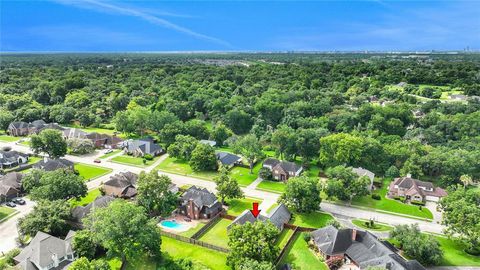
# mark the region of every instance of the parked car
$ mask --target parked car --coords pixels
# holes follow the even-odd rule
[[[113,150],[111,149],[109,149],[105,151],[104,154],[108,154],[113,152]]]
[[[24,205],[26,204],[25,200],[24,200],[20,198],[16,198],[11,201],[14,202],[16,204],[20,205]]]
[[[7,201],[6,206],[13,208],[16,207],[16,204],[12,202],[8,202]]]
[[[100,159],[96,159],[95,158],[94,163],[101,163],[101,160]]]

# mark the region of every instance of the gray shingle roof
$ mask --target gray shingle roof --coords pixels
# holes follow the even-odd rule
[[[59,169],[73,169],[74,165],[74,163],[68,160],[61,158],[59,159],[49,159],[45,160],[45,159],[38,162],[33,165],[33,168],[40,169],[47,171],[53,171]]]
[[[214,206],[214,204],[218,202],[217,198],[214,194],[210,192],[205,188],[200,188],[195,186],[191,186],[182,196],[181,199],[184,204],[188,202],[189,200],[193,200],[194,204],[201,209],[204,206],[210,207]]]
[[[89,214],[93,208],[100,208],[107,207],[115,198],[112,196],[105,195],[107,196],[99,196],[92,202],[85,206],[79,206],[75,207],[72,211],[72,215],[75,220],[79,221]]]
[[[127,148],[127,151],[132,152],[138,149],[139,149],[145,154],[153,154],[158,151],[162,151],[162,147],[159,145],[154,143],[151,139],[145,138],[144,139],[136,140],[132,140],[124,141],[122,146]]]
[[[5,174],[7,175],[0,176],[0,195],[6,195],[13,189],[16,193],[20,192],[21,188],[21,182],[23,175],[20,173],[16,172],[13,172],[9,173]]]
[[[290,173],[294,173],[301,169],[302,167],[293,162],[285,161],[282,161],[276,165],[279,166],[285,171]]]
[[[103,184],[108,185],[122,188],[127,187],[131,185],[135,186],[137,182],[138,178],[138,175],[128,171],[129,172],[121,172],[110,177],[110,179]]]
[[[224,152],[216,152],[216,156],[219,161],[224,165],[229,166],[234,164],[237,162],[241,161],[241,157],[238,156],[230,153]]]
[[[13,127],[18,129],[21,128],[28,128],[29,126],[29,124],[25,122],[21,121],[16,121],[18,122],[11,122],[9,125],[9,127]]]
[[[359,177],[366,176],[371,180],[373,181],[374,179],[375,174],[372,172],[368,170],[361,167],[357,167],[359,168],[352,168],[352,171],[358,175]]]
[[[268,158],[264,160],[263,165],[264,166],[271,166],[272,168],[277,165],[277,164],[281,162],[280,161],[276,159],[272,158]]]
[[[258,220],[264,222],[268,220],[274,224],[280,231],[283,227],[283,225],[289,221],[291,217],[291,214],[287,207],[282,203],[275,208],[266,216],[261,214],[257,216],[257,218],[254,217],[250,210],[246,210],[240,215],[235,218],[232,223],[227,226],[227,229],[230,229],[234,224],[242,225],[248,222],[253,223]]]

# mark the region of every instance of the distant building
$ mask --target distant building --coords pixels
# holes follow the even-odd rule
[[[20,121],[18,122],[13,122],[9,124],[8,129],[8,133],[12,136],[27,136],[30,134],[29,131],[29,124],[25,122]]]
[[[98,196],[94,201],[90,203],[85,206],[78,206],[72,209],[72,216],[76,222],[80,224],[82,223],[82,219],[95,209],[107,207],[115,198],[112,196],[104,195],[106,196]]]
[[[205,144],[209,145],[213,147],[215,147],[217,143],[215,142],[217,141],[209,140],[200,140],[199,142],[203,144]]]
[[[374,235],[367,231],[358,231],[355,229],[338,229],[330,225],[312,232],[311,235],[312,242],[325,259],[327,260],[333,257],[343,259],[345,269],[363,269],[374,266],[392,270],[426,270],[417,260],[406,260],[395,252],[389,245],[381,241]]]
[[[63,131],[64,128],[55,123],[48,123],[48,125],[45,121],[41,120],[35,120],[34,122],[28,123],[20,121],[13,122],[9,124],[8,129],[8,133],[13,136],[27,136],[33,134],[37,134],[41,132],[42,130],[47,129],[56,129],[62,131]]]
[[[223,210],[221,202],[219,202],[216,196],[205,188],[201,188],[194,186],[192,186],[183,194],[180,200],[181,204],[179,207],[179,212],[184,215],[192,219],[208,219],[213,217],[217,214]]]
[[[66,159],[61,158],[57,159],[50,159],[46,157],[43,160],[39,161],[33,165],[33,168],[48,171],[54,171],[58,169],[67,169],[73,171],[74,171],[74,163]]]
[[[27,163],[28,161],[29,156],[26,154],[16,151],[6,151],[0,150],[0,169],[11,168]]]
[[[432,201],[436,202],[440,200],[440,198],[444,197],[448,195],[446,191],[441,188],[435,187],[431,182],[426,182],[411,178],[408,174],[406,177],[395,178],[393,182],[389,186],[388,196],[392,198],[397,197],[402,197],[409,201]]]
[[[121,172],[110,177],[110,179],[103,184],[103,188],[106,195],[127,199],[136,196],[137,192],[136,187],[137,185],[138,175],[131,172]]]
[[[242,163],[242,159],[241,157],[230,153],[224,152],[216,152],[216,156],[219,163],[220,163],[224,166],[229,167],[237,165]]]
[[[147,154],[149,154],[153,156],[157,156],[162,154],[164,152],[163,148],[159,145],[154,143],[152,139],[148,138],[143,138],[145,139],[135,140],[130,140],[124,141],[119,144],[119,147],[123,149],[125,152],[138,157],[138,156],[142,157]]]
[[[15,172],[10,172],[5,175],[1,176],[0,177],[0,202],[3,202],[19,196],[22,192],[22,180],[23,176],[21,173]]]
[[[273,158],[267,158],[263,163],[263,167],[270,169],[272,173],[273,178],[277,180],[281,181],[286,182],[289,178],[298,176],[302,173],[303,169],[303,167],[293,162],[283,161],[278,160]]]
[[[28,246],[23,249],[18,256],[13,257],[20,269],[31,270],[54,270],[67,269],[70,264],[75,260],[75,253],[72,247],[72,240],[75,232],[70,230],[64,240],[39,231],[31,241]]]
[[[291,214],[287,207],[283,204],[278,205],[278,206],[271,210],[269,214],[265,216],[260,214],[255,218],[250,210],[245,210],[242,214],[235,218],[232,223],[227,226],[227,230],[229,230],[235,225],[242,225],[248,222],[253,223],[257,221],[265,222],[269,221],[279,229],[279,231],[282,231],[285,223],[288,223],[291,218]]]
[[[370,190],[373,188],[373,184],[375,175],[374,173],[368,170],[361,167],[357,167],[359,168],[352,168],[352,171],[360,177],[361,177],[365,176],[369,178],[370,182],[369,188]]]

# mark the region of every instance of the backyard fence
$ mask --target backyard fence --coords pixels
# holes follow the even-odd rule
[[[222,218],[230,220],[234,220],[236,217],[237,216],[230,215],[223,212],[222,214]]]
[[[196,240],[200,238],[202,236],[222,218],[222,213],[225,211],[222,211],[220,212],[212,218],[211,218],[209,222],[193,235],[190,237]]]
[[[200,246],[217,251],[225,253],[229,253],[229,249],[210,244],[205,242],[201,241],[191,238],[172,233],[164,231],[160,231],[161,235],[163,235],[180,241]]]
[[[298,235],[300,235],[301,231],[300,227],[295,226],[294,232],[288,240],[286,244],[282,249],[279,254],[274,263],[274,265],[278,268],[279,265],[283,258],[287,252],[289,248]]]

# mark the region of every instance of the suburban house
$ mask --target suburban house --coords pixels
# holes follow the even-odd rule
[[[207,219],[211,218],[223,210],[221,202],[219,202],[216,196],[205,188],[201,188],[193,186],[186,190],[180,199],[181,203],[178,210],[182,214],[192,219]]]
[[[153,156],[157,156],[163,153],[164,153],[164,151],[160,145],[154,143],[152,139],[148,138],[143,138],[145,139],[136,140],[132,140],[132,139],[119,143],[119,148],[123,149],[125,152],[134,156],[138,156],[142,157],[147,154],[149,154]]]
[[[399,197],[404,197],[408,201],[421,201],[419,202],[432,201],[437,202],[441,198],[447,196],[447,192],[442,188],[436,187],[430,182],[426,182],[411,178],[410,173],[405,177],[395,178],[393,182],[389,186],[388,196],[392,198]]]
[[[43,120],[36,120],[30,123],[29,131],[29,134],[37,134],[41,132],[42,130],[47,129],[54,129],[62,131],[65,129],[56,123],[47,123]]]
[[[0,150],[0,169],[10,168],[18,166],[21,164],[24,164],[28,162],[28,155],[20,152],[14,151],[6,151]]]
[[[278,160],[273,158],[267,158],[263,163],[263,167],[268,168],[272,173],[272,177],[277,180],[282,181],[287,181],[290,177],[294,177],[298,176],[302,173],[303,169],[303,167],[293,162],[283,161]]]
[[[220,163],[224,166],[228,167],[232,167],[238,164],[240,164],[242,163],[242,159],[241,157],[230,153],[224,152],[216,152],[216,156],[219,163]]]
[[[116,148],[118,144],[122,142],[122,139],[114,135],[102,134],[94,132],[86,135],[86,139],[88,139],[92,141],[92,142],[96,148]]]
[[[279,231],[282,231],[285,223],[288,223],[291,218],[291,214],[287,207],[283,204],[280,204],[272,210],[265,216],[260,214],[255,218],[250,210],[246,210],[240,215],[234,219],[232,223],[227,226],[227,230],[228,230],[235,225],[242,225],[247,222],[254,223],[255,221],[259,221],[264,222],[269,221],[279,229]]]
[[[62,158],[56,159],[50,159],[46,157],[44,159],[38,162],[33,165],[33,168],[48,171],[54,171],[58,169],[65,169],[74,171],[74,163],[68,160]]]
[[[203,144],[209,145],[213,147],[215,147],[217,143],[215,142],[217,141],[209,140],[200,140],[199,142]]]
[[[22,193],[22,179],[23,175],[20,173],[16,172],[13,172],[9,173],[5,174],[7,175],[0,176],[0,200],[1,202],[20,196],[18,195]]]
[[[110,177],[110,179],[103,184],[103,188],[106,195],[116,197],[128,199],[133,197],[137,195],[136,184],[138,179],[138,175],[131,172],[121,172]]]
[[[370,183],[369,188],[371,190],[373,189],[373,185],[375,174],[372,172],[368,170],[361,167],[357,167],[359,168],[352,168],[352,171],[360,177],[366,176],[367,177],[370,179]]]
[[[107,207],[115,198],[112,196],[104,195],[106,196],[99,196],[92,202],[85,206],[78,206],[72,209],[72,216],[75,222],[76,222],[81,225],[82,221],[80,221],[90,213],[90,212],[95,210],[95,208],[100,208]]]
[[[88,133],[80,129],[76,128],[65,128],[67,129],[63,130],[63,135],[65,139],[85,139]]]
[[[35,270],[39,269],[44,270],[53,270],[67,269],[70,264],[75,260],[75,254],[71,242],[76,232],[70,230],[64,240],[39,231],[30,242],[29,245],[22,250],[19,255],[14,258],[20,268],[26,270]]]
[[[27,136],[30,134],[29,131],[29,124],[25,122],[19,121],[15,122],[13,122],[9,124],[8,129],[8,134],[12,136]]]
[[[327,260],[333,257],[340,258],[344,260],[345,269],[363,269],[374,266],[394,270],[426,270],[417,260],[406,260],[395,252],[387,243],[381,241],[374,235],[367,231],[361,231],[354,229],[337,229],[331,225],[311,232],[311,240],[323,257]]]

